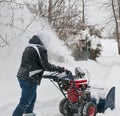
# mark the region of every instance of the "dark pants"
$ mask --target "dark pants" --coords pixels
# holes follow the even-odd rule
[[[14,111],[12,115],[13,116],[22,116],[24,112],[25,113],[32,113],[33,112],[34,104],[36,100],[36,95],[37,83],[31,83],[24,80],[19,80],[19,83],[22,90],[20,101],[18,105]]]

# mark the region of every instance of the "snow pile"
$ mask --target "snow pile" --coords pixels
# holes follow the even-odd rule
[[[117,47],[117,43],[115,39],[110,39],[112,40],[104,39],[106,40],[102,40],[101,43],[103,47],[104,52],[103,50],[102,55],[103,56],[113,56],[113,57],[118,55],[118,53],[117,49],[118,51]]]

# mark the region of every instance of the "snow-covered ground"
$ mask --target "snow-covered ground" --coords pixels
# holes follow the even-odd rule
[[[98,62],[90,61],[92,60],[82,61],[76,61],[78,62],[73,61],[71,57],[69,55],[67,58],[68,60],[64,63],[59,63],[55,61],[52,62],[58,65],[64,66],[71,70],[73,73],[76,66],[80,66],[82,69],[86,69],[89,71],[90,75],[90,84],[93,86],[108,88],[110,88],[113,86],[117,87],[116,88],[116,102],[115,100],[116,108],[112,111],[111,112],[108,108],[104,114],[97,114],[97,116],[119,116],[120,112],[119,108],[120,108],[119,100],[120,98],[120,77],[119,79],[120,71],[120,56],[117,55],[116,45],[117,45],[115,41],[113,40],[102,40],[103,50],[102,55],[99,59],[98,57]],[[0,60],[0,116],[11,116],[14,109],[18,103],[20,97],[20,93],[21,91],[18,84],[16,76],[17,71],[20,63],[20,59],[16,59],[19,57],[9,58],[5,58],[1,57]],[[43,79],[41,84],[38,88],[38,92],[37,101],[35,107],[35,113],[39,116],[62,116],[60,113],[58,108],[60,100],[63,98],[62,94],[58,91],[56,87],[48,80]],[[60,47],[57,50],[63,49],[63,45],[55,46],[57,44],[54,44],[55,49],[56,48]],[[15,53],[16,56],[19,53]],[[99,94],[100,93],[96,94],[99,95]]]

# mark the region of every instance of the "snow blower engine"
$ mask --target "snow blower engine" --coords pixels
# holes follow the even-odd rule
[[[74,77],[70,71],[68,71],[64,73],[56,73],[56,72],[48,74],[49,75],[44,75],[44,78],[46,78],[50,79],[53,84],[59,89],[64,96],[64,97],[61,101],[59,105],[59,109],[61,113],[65,116],[74,116],[74,114],[77,114],[77,116],[96,116],[96,113],[101,112],[99,113],[104,113],[104,112],[107,108],[114,109],[115,107],[115,87],[112,87],[108,94],[106,98],[100,98],[98,103],[97,104],[97,99],[91,97],[91,93],[90,89],[91,87],[87,84],[89,84],[88,79],[85,78],[86,74],[80,67],[76,67],[78,68],[75,68],[75,73]],[[54,83],[56,82],[58,85],[58,86]]]

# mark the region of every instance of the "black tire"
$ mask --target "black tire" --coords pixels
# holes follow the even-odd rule
[[[60,105],[59,103],[59,107],[60,113],[64,115],[65,116],[73,116],[73,114],[74,114],[68,106],[69,106],[69,103],[67,98],[63,98],[65,99],[61,100]]]
[[[96,116],[97,110],[97,108],[95,104],[91,102],[89,102],[85,104],[83,108],[83,116]]]
[[[79,116],[83,116],[83,109],[86,103],[82,103],[79,107],[78,110],[78,114]]]

